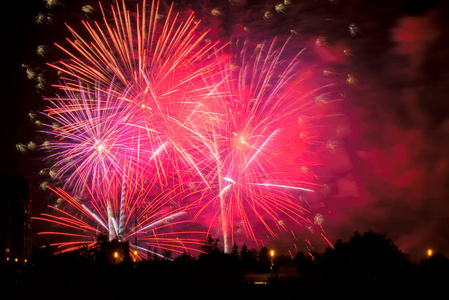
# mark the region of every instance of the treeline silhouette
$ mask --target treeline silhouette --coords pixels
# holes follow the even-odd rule
[[[134,296],[143,299],[158,297],[174,298],[182,296],[200,298],[249,297],[253,299],[262,299],[286,297],[293,299],[330,299],[336,297],[355,299],[427,299],[435,295],[447,297],[446,286],[449,282],[449,260],[444,256],[437,254],[415,263],[384,235],[370,231],[362,234],[356,232],[348,242],[337,241],[333,248],[328,248],[322,253],[299,253],[294,257],[279,255],[271,257],[268,248],[250,249],[244,245],[240,248],[235,244],[230,254],[224,254],[219,241],[209,237],[201,248],[203,252],[197,258],[187,253],[173,257],[169,251],[164,253],[165,259],[157,254],[151,255],[147,260],[135,262],[130,255],[128,243],[99,237],[96,247],[81,249],[77,252],[71,252],[54,255],[49,247],[36,248],[29,263],[18,268],[11,263],[2,265],[2,291],[13,296],[7,299],[21,299],[33,297],[51,298],[122,299]]]

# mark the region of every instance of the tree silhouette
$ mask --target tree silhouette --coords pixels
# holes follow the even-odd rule
[[[419,279],[418,284],[421,295],[428,297],[432,295],[439,296],[444,295],[447,291],[447,284],[449,281],[449,259],[445,257],[440,254],[435,254],[428,258],[423,260],[419,264]]]
[[[242,247],[240,255],[240,259],[242,267],[243,270],[247,272],[254,271],[255,271],[257,263],[257,254],[255,250],[253,249],[249,250],[245,243]]]
[[[258,263],[259,269],[256,271],[261,272],[266,272],[266,273],[270,272],[271,260],[271,258],[267,247],[261,247],[258,254]]]
[[[232,248],[232,252],[231,253],[236,256],[238,256],[238,247],[235,241],[234,244]]]
[[[407,258],[390,239],[386,239],[384,235],[370,231],[362,235],[356,232],[348,242],[344,243],[340,240],[335,244],[334,248],[328,248],[320,259],[321,272],[323,272],[324,282],[326,289],[329,293],[327,296],[343,295],[363,293],[369,293],[370,297],[378,296],[387,293],[391,296],[395,293],[401,293],[407,281],[410,264]]]
[[[205,254],[209,254],[213,253],[222,252],[219,239],[215,239],[215,241],[212,236],[209,235],[204,242],[204,243],[200,248]]]

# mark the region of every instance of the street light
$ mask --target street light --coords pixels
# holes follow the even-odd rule
[[[116,250],[114,253],[115,262],[115,266],[117,266],[118,253]]]
[[[432,249],[428,249],[427,252],[428,257],[432,256],[433,254],[433,250]]]
[[[271,265],[270,269],[271,271],[271,275],[273,272],[273,261],[275,253],[274,249],[273,251],[272,249],[270,252],[271,261]]]

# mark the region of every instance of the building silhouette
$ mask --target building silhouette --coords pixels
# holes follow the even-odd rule
[[[0,256],[4,262],[8,261],[21,263],[26,262],[30,254],[31,246],[31,210],[30,187],[25,177],[21,175],[5,174],[0,174],[1,187],[0,192],[0,242],[2,243],[0,249]]]

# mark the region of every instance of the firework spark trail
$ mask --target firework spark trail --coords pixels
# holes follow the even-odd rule
[[[74,51],[72,52],[61,45],[56,45],[71,57],[71,61],[61,61],[56,64],[49,64],[67,76],[62,78],[70,83],[79,78],[84,82],[93,83],[100,80],[107,85],[116,77],[124,86],[133,85],[138,93],[146,89],[161,95],[184,84],[196,77],[212,65],[203,63],[207,53],[208,55],[218,43],[204,43],[207,32],[198,33],[197,29],[199,24],[192,14],[184,21],[180,20],[179,14],[173,12],[173,4],[169,9],[164,21],[160,21],[159,12],[159,4],[153,1],[149,9],[144,0],[140,9],[138,5],[134,13],[127,9],[124,1],[117,1],[116,6],[111,6],[110,11],[112,16],[100,5],[103,16],[103,22],[93,24],[82,22],[89,35],[89,40],[85,39],[73,29],[68,27],[76,41],[68,40]],[[173,82],[169,77],[177,77],[177,81]],[[160,25],[163,30],[156,30]]]
[[[147,129],[147,134],[140,137],[147,137],[146,145],[156,153],[158,145],[165,145],[172,148],[171,154],[176,157],[160,160],[155,154],[151,157],[158,169],[161,176],[166,176],[162,166],[166,161],[177,161],[177,168],[181,162],[194,172],[201,174],[190,155],[196,133],[189,125],[193,123],[201,123],[199,119],[207,117],[202,111],[198,111],[199,104],[193,98],[209,91],[201,77],[212,70],[221,59],[214,59],[218,43],[206,41],[207,32],[198,32],[199,23],[192,13],[184,19],[170,7],[163,22],[159,16],[159,3],[154,0],[148,8],[146,1],[132,13],[126,6],[124,1],[118,2],[108,10],[100,6],[103,16],[102,22],[91,24],[87,22],[82,23],[89,34],[85,39],[73,29],[68,27],[76,41],[68,41],[73,50],[69,50],[65,47],[58,45],[71,59],[49,64],[64,75],[60,78],[65,81],[65,85],[59,88],[66,90],[71,88],[78,90],[80,81],[87,86],[96,83],[100,89],[114,84],[116,89],[125,88],[129,89],[130,106],[135,105],[134,110],[140,113],[138,120],[134,120],[130,126]],[[164,148],[166,155],[171,151]]]
[[[298,192],[313,192],[316,185],[312,182],[310,174],[294,172],[295,177],[290,174],[292,169],[309,168],[315,164],[308,158],[308,149],[294,153],[294,157],[284,157],[282,148],[290,146],[281,144],[286,132],[294,130],[303,124],[298,124],[299,117],[310,121],[319,118],[315,98],[325,92],[319,87],[309,89],[304,95],[293,92],[300,84],[304,85],[301,72],[298,72],[301,52],[293,59],[286,59],[283,54],[288,41],[280,44],[275,40],[257,45],[254,49],[246,44],[238,57],[222,69],[218,76],[213,77],[213,89],[209,95],[211,110],[216,110],[217,117],[203,135],[208,137],[201,140],[205,145],[204,151],[208,151],[210,159],[206,165],[211,173],[211,180],[217,192],[208,196],[216,199],[204,203],[210,206],[217,201],[223,236],[225,251],[228,252],[234,239],[234,232],[238,231],[238,223],[242,222],[246,237],[256,241],[255,223],[260,222],[272,236],[276,236],[273,226],[286,229],[281,218],[285,217],[302,226],[311,223],[307,216],[307,211],[294,199]],[[298,140],[289,142],[294,145],[302,142]],[[204,208],[198,212],[197,217],[204,212]],[[309,143],[316,142],[311,137]],[[288,190],[297,190],[296,194]],[[293,163],[285,162],[293,159]]]
[[[187,221],[179,219],[188,212],[189,207],[181,207],[173,209],[170,204],[172,196],[166,195],[151,197],[145,194],[127,196],[134,199],[134,204],[138,206],[140,211],[135,209],[132,217],[140,219],[136,227],[132,225],[129,217],[124,224],[121,233],[115,221],[121,212],[111,210],[113,199],[113,193],[108,192],[108,199],[101,199],[104,195],[90,195],[90,200],[86,202],[73,197],[62,189],[49,187],[50,190],[63,199],[66,205],[63,209],[51,207],[55,212],[51,214],[43,214],[33,219],[56,224],[58,229],[54,231],[39,232],[43,235],[64,236],[70,238],[65,242],[59,242],[52,244],[63,251],[77,248],[89,244],[93,244],[99,235],[106,230],[109,234],[110,239],[120,238],[131,241],[133,237],[139,240],[139,245],[130,243],[131,247],[140,251],[155,253],[149,248],[173,251],[177,253],[198,251],[197,246],[201,244],[202,240],[191,237],[195,235],[203,235],[203,232],[171,230],[178,225],[182,225]],[[120,199],[120,193],[116,192],[116,197]],[[184,235],[189,237],[183,238]]]

